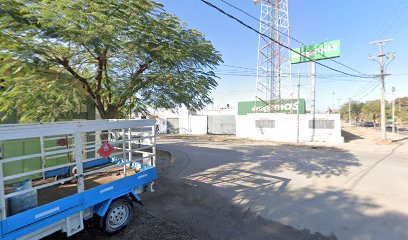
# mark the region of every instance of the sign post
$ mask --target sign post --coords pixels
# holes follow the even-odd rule
[[[315,129],[315,105],[316,101],[315,97],[316,93],[316,61],[326,59],[338,57],[340,56],[340,40],[336,40],[334,41],[330,41],[303,47],[293,49],[291,56],[291,60],[292,64],[302,63],[307,62],[311,62],[311,82],[310,86],[311,102],[312,124],[313,128],[312,139],[310,140],[314,141]]]

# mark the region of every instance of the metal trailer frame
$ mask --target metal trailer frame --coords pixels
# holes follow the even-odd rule
[[[155,166],[156,158],[156,143],[155,122],[151,120],[97,120],[91,121],[25,124],[14,124],[0,125],[0,141],[34,138],[39,138],[41,142],[41,153],[15,157],[0,159],[0,239],[39,239],[60,230],[70,236],[84,229],[83,221],[96,214],[102,217],[106,214],[112,201],[123,196],[127,196],[137,202],[141,201],[139,194],[145,191],[153,191],[153,181],[157,179],[157,171]],[[32,191],[60,184],[72,180],[77,180],[77,192],[67,197],[25,211],[11,216],[7,215],[6,200],[13,197]],[[96,151],[101,145],[102,141],[83,141],[84,134],[89,132],[96,134],[108,134],[107,140],[113,145],[119,146],[120,152],[110,155],[122,157],[120,161],[116,161],[115,164],[85,171],[85,165],[97,161],[107,161],[98,157],[86,158],[86,153]],[[45,179],[47,173],[61,169],[76,167],[76,174],[49,182],[37,185],[29,189],[6,193],[5,188],[6,180],[19,179],[41,173]],[[119,166],[123,166],[123,178],[86,190],[84,184],[84,177],[103,172]],[[3,165],[12,162],[32,159],[35,158],[42,158],[42,168],[37,170],[22,173],[9,176],[3,176]],[[46,150],[43,143],[47,139],[57,140],[60,135],[70,136],[74,141],[73,147],[64,149],[55,148]],[[65,164],[49,167],[45,167],[46,156],[56,156],[68,153],[73,153],[75,161]],[[132,168],[136,162],[142,162],[140,171],[132,175],[128,175],[128,170]],[[142,157],[134,158],[133,153],[142,154]],[[110,158],[113,162],[116,159]]]

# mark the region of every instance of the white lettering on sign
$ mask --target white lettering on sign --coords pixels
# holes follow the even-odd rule
[[[263,112],[267,113],[273,111],[278,111],[282,110],[289,111],[297,111],[299,107],[299,103],[297,102],[296,102],[292,104],[294,105],[290,104],[292,103],[280,104],[269,105],[258,107],[254,107],[251,109],[254,113],[255,111],[259,112]]]
[[[324,45],[323,47],[319,47],[315,49],[305,52],[301,53],[301,55],[298,53],[292,53],[295,57],[300,58],[301,56],[310,57],[318,53],[323,55],[324,54],[329,52],[333,52],[337,50],[338,46],[334,45]]]

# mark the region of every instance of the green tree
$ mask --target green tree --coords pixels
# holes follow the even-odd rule
[[[381,105],[380,100],[372,100],[364,103],[364,105],[362,111],[364,115],[364,119],[366,120],[370,120],[376,123],[379,121],[380,121],[381,115]],[[390,104],[387,103],[389,102],[385,102],[386,119],[391,117],[391,113]]]
[[[201,33],[188,27],[180,22],[178,18],[165,12],[161,5],[151,0],[122,1],[118,0],[93,1],[47,0],[37,1],[23,0],[0,0],[0,59],[2,63],[0,70],[0,78],[5,80],[8,88],[0,94],[0,111],[11,112],[14,108],[26,121],[34,120],[66,118],[89,98],[93,101],[102,118],[115,118],[131,108],[143,109],[147,106],[169,108],[184,105],[191,109],[200,109],[212,101],[207,94],[216,86],[216,75],[212,70],[222,61],[221,56]],[[132,96],[135,100],[129,101]]]
[[[357,123],[361,120],[362,116],[362,111],[364,104],[364,103],[359,102],[355,101],[351,101],[350,106],[350,108],[351,118]],[[342,105],[340,112],[341,116],[341,118],[345,120],[349,120],[349,103],[344,103],[346,104]]]
[[[395,112],[398,119],[398,121],[407,122],[408,122],[408,97],[403,97],[401,98],[397,98],[395,101],[396,108]]]

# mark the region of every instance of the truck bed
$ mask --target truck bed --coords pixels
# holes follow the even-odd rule
[[[77,186],[75,182],[66,182],[68,183],[58,185],[54,185],[46,188],[40,189],[37,191],[38,195],[38,206],[40,206],[54,201],[62,198],[70,196],[77,193]],[[109,170],[105,172],[85,177],[84,181],[85,183],[85,191],[95,187],[123,178],[123,173],[121,173],[124,167],[118,167]],[[133,171],[128,171],[128,176],[135,174],[135,171],[131,170]],[[36,181],[33,182],[36,184]]]

